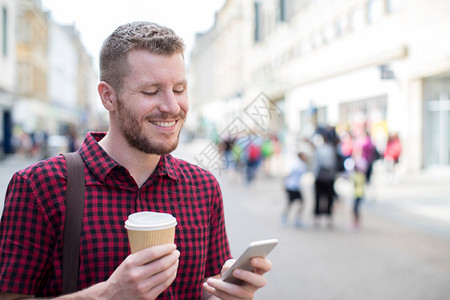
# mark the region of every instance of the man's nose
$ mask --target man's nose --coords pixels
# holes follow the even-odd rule
[[[178,103],[177,98],[174,92],[172,91],[167,91],[164,95],[160,105],[159,106],[159,110],[162,112],[168,113],[172,115],[178,114],[180,110],[180,107]]]

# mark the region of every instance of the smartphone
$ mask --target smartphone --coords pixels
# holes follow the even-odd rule
[[[238,268],[243,269],[248,271],[252,271],[253,267],[250,263],[251,258],[256,257],[266,257],[278,243],[278,239],[267,239],[269,240],[264,240],[252,242],[243,253],[227,271],[222,275],[221,280],[231,283],[238,284],[242,282],[240,279],[235,278],[232,274],[234,270]]]

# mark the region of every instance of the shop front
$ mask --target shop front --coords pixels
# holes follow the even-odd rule
[[[450,74],[435,76],[424,79],[423,85],[424,113],[424,155],[423,159],[425,168],[434,167],[450,167]]]

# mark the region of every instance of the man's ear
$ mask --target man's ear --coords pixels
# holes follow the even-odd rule
[[[98,92],[101,99],[103,105],[107,110],[111,112],[115,110],[116,104],[117,94],[115,90],[111,85],[104,81],[101,81],[98,85]]]

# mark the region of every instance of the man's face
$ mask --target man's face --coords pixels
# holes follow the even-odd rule
[[[188,109],[187,84],[185,73],[184,59],[181,54],[165,55],[152,54],[145,50],[133,50],[128,55],[129,73],[124,79],[122,90],[118,96],[116,116],[118,127],[130,146],[145,153],[162,155],[172,152],[178,145],[180,131],[184,123]]]

